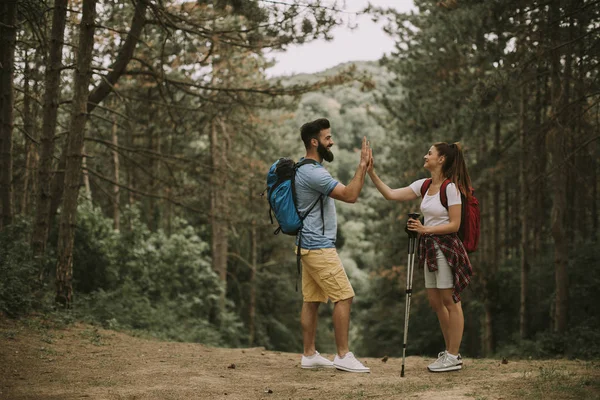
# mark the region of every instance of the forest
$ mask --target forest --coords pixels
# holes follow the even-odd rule
[[[482,212],[480,248],[470,255],[475,277],[463,296],[466,329],[461,352],[468,357],[600,358],[599,264],[600,12],[599,0],[414,0],[418,13],[371,7],[363,11],[385,24],[385,32],[395,40],[395,50],[378,61],[347,63],[319,73],[269,77],[266,71],[274,62],[269,52],[330,37],[332,29],[343,24],[343,14],[334,3],[318,0],[5,0],[0,6],[0,318],[26,319],[40,314],[171,341],[193,342],[222,347],[255,347],[292,352],[303,351],[299,316],[303,297],[294,287],[297,277],[293,237],[275,234],[264,192],[268,168],[280,157],[301,158],[304,154],[299,128],[303,123],[323,116],[332,122],[335,161],[324,165],[339,182],[348,183],[358,165],[362,136],[369,137],[379,176],[392,187],[403,187],[427,175],[421,163],[432,142],[461,142]],[[339,252],[355,291],[349,340],[355,352],[366,357],[401,356],[407,264],[406,215],[420,205],[386,202],[368,179],[356,205],[337,202]],[[427,303],[422,273],[414,272],[409,344],[410,354],[436,354],[443,343],[436,316]],[[323,352],[335,352],[330,305],[321,308],[317,347]]]

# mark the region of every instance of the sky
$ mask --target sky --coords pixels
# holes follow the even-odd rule
[[[385,54],[389,54],[393,49],[394,43],[392,39],[383,32],[384,22],[374,23],[369,15],[357,16],[351,13],[364,9],[370,3],[375,6],[394,8],[402,12],[416,10],[412,0],[346,0],[344,6],[343,1],[338,0],[342,9],[348,13],[342,14],[358,27],[351,31],[347,26],[336,27],[332,32],[333,40],[328,42],[324,40],[315,41],[302,45],[289,47],[286,52],[274,53],[269,54],[278,62],[275,66],[267,70],[267,74],[271,77],[276,76],[289,75],[297,73],[312,73],[324,70],[344,62],[353,61],[378,60]]]

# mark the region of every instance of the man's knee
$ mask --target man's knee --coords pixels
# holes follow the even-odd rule
[[[303,302],[303,310],[304,310],[311,313],[316,313],[321,303],[322,302],[305,302],[307,301]]]
[[[340,304],[345,305],[351,305],[353,301],[354,296],[348,298],[347,299],[339,300],[334,303],[336,305]]]
[[[303,304],[308,307],[314,308],[318,308],[321,303],[322,302],[316,301],[304,301]]]

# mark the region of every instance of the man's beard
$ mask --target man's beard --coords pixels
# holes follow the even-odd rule
[[[319,144],[317,150],[319,155],[326,161],[331,163],[334,159],[334,155],[330,150],[320,143]]]

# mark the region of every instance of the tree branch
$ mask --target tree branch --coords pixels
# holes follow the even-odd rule
[[[88,167],[84,169],[90,174],[102,180],[117,186],[121,188],[142,196],[164,200],[173,204],[189,210],[194,212],[200,214],[207,216],[210,215],[205,210],[201,210],[186,204],[180,201],[167,196],[159,195],[152,193],[145,192],[137,189],[132,188],[128,186],[115,181],[105,176],[98,172],[93,170]]]
[[[114,63],[111,67],[111,72],[108,73],[105,78],[92,92],[89,97],[87,110],[89,114],[110,92],[115,83],[119,80],[120,76],[124,73],[127,66],[132,57],[145,23],[145,14],[147,6],[147,0],[137,0],[132,21],[130,30],[126,39],[118,54]]]

